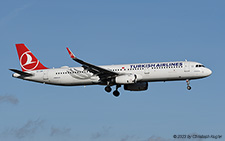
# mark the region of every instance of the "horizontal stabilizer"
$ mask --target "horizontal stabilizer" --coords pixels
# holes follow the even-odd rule
[[[13,69],[8,69],[10,70],[21,75],[21,76],[26,77],[33,76],[33,74],[25,72],[19,70]]]

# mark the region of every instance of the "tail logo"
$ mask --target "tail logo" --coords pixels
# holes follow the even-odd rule
[[[27,71],[28,70],[33,70],[38,66],[39,62],[33,55],[30,51],[26,51],[28,52],[25,52],[21,55],[20,60],[20,64],[23,69]]]

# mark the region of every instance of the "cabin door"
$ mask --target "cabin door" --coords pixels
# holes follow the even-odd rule
[[[184,62],[184,72],[190,72],[190,62]]]
[[[43,78],[44,82],[48,82],[49,80],[48,76],[48,72],[49,71],[45,70],[43,72]]]

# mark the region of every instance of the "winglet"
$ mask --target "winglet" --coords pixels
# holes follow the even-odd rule
[[[66,48],[71,58],[74,59],[76,58],[74,54],[72,53],[68,47]]]

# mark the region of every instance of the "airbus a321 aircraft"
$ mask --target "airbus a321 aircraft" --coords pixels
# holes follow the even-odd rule
[[[186,80],[187,84],[187,89],[190,90],[191,88],[190,84],[190,80],[194,79],[198,79],[210,76],[213,72],[200,63],[196,62],[186,61],[166,62],[152,63],[127,64],[121,65],[117,65],[97,66],[86,62],[78,58],[67,48],[68,53],[73,60],[82,65],[81,67],[72,67],[64,66],[60,68],[56,68],[50,69],[44,66],[31,52],[24,44],[16,44],[16,47],[22,71],[15,69],[9,69],[15,73],[11,76],[25,80],[43,83],[48,84],[66,86],[91,85],[106,85],[105,90],[107,92],[111,92],[112,88],[110,87],[116,85],[116,89],[112,94],[117,97],[120,95],[118,88],[124,85],[124,90],[135,91],[143,91],[148,89],[148,82],[167,81]]]

